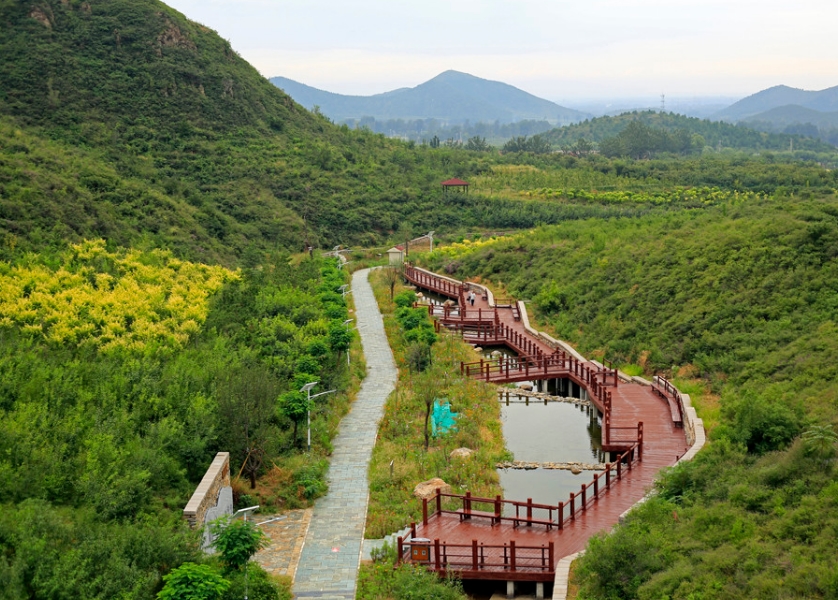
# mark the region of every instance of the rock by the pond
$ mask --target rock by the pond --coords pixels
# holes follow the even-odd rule
[[[449,300],[444,301],[443,304],[444,307],[452,307],[456,305],[456,302],[452,300],[449,299]]]
[[[541,468],[549,470],[569,470],[574,474],[578,474],[584,471],[601,471],[605,469],[605,465],[601,463],[593,463],[595,464],[576,462],[546,462],[542,463],[522,461],[511,461],[496,463],[496,468],[506,469],[529,470]]]
[[[521,383],[517,386],[521,389],[527,391],[532,391],[533,389],[533,385],[529,383]]]
[[[474,452],[474,450],[468,448],[462,447],[463,448],[458,448],[454,450],[450,453],[450,457],[455,458],[468,459]]]
[[[433,478],[429,480],[418,484],[414,487],[414,496],[421,499],[429,499],[435,496],[438,489],[441,493],[450,494],[452,490],[451,486],[445,482],[440,478]]]

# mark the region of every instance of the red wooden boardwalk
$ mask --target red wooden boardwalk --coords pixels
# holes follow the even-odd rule
[[[416,525],[412,537],[430,539],[423,560],[435,571],[455,570],[462,578],[552,581],[556,562],[565,556],[582,550],[593,533],[613,528],[620,516],[646,494],[660,469],[673,465],[689,449],[682,424],[684,410],[677,390],[661,379],[660,385],[649,386],[630,381],[617,381],[616,372],[591,362],[581,361],[529,331],[512,303],[504,306],[489,304],[490,295],[479,288],[471,287],[481,291],[465,310],[430,308],[442,325],[462,333],[467,342],[485,345],[503,344],[520,354],[518,360],[483,361],[460,366],[464,374],[492,382],[569,378],[587,390],[589,396],[603,415],[603,440],[605,449],[621,451],[634,448],[641,436],[642,452],[628,452],[620,479],[611,476],[609,486],[604,486],[604,475],[597,475],[597,494],[589,479],[576,496],[574,514],[571,520],[569,499],[557,498],[555,506],[536,509],[548,516],[534,519],[543,522],[524,525],[505,519],[495,519],[494,499],[480,503],[459,497],[461,513],[469,503],[480,515],[464,519],[461,514],[431,509],[428,518]],[[465,291],[469,285],[406,265],[404,278],[418,286],[455,299],[461,308],[465,302]],[[403,548],[406,559],[417,544],[411,542]],[[513,565],[510,560],[525,557],[530,562]],[[584,511],[580,512],[581,493],[585,493]],[[506,503],[523,506],[521,500]]]

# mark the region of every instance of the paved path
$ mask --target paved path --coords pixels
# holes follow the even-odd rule
[[[272,575],[286,576],[293,577],[295,573],[310,522],[313,509],[308,508],[288,511],[280,515],[260,514],[255,517],[255,522],[260,523],[260,528],[270,539],[270,545],[256,553],[253,559]]]
[[[384,329],[383,322],[368,279],[369,268],[353,273],[352,288],[356,309],[356,320],[367,365],[367,374],[350,412],[342,421],[339,434],[333,442],[334,448],[329,471],[329,493],[317,501],[296,574],[293,588],[296,598],[354,599],[368,504],[368,467],[385,401],[396,385],[397,371]]]

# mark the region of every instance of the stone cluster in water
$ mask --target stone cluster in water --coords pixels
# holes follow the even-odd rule
[[[600,463],[584,463],[575,461],[567,462],[539,462],[517,461],[508,461],[496,463],[496,468],[505,469],[532,470],[540,468],[551,470],[569,470],[575,474],[581,473],[583,471],[604,471],[607,465]]]
[[[582,406],[591,406],[590,401],[572,397],[555,396],[542,392],[533,391],[522,388],[511,388],[503,386],[498,386],[498,391],[501,396],[501,399],[505,401],[505,395],[533,398],[550,402],[570,403]]]

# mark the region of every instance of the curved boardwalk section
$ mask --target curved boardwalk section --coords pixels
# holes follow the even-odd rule
[[[484,346],[504,345],[516,352],[519,358],[460,365],[461,373],[492,383],[558,378],[572,381],[585,391],[603,416],[603,447],[621,454],[605,473],[598,474],[567,499],[557,499],[557,505],[528,505],[523,498],[516,501],[453,496],[435,499],[423,506],[423,521],[416,525],[410,537],[427,540],[425,550],[409,539],[400,542],[406,561],[421,555],[429,568],[438,571],[455,570],[462,578],[543,581],[553,581],[557,560],[583,550],[592,534],[612,528],[624,512],[644,497],[660,469],[675,464],[687,451],[695,436],[681,393],[663,379],[650,382],[622,376],[616,370],[586,359],[564,344],[530,328],[523,304],[512,301],[495,301],[489,290],[407,265],[404,276],[415,285],[456,300],[455,306],[428,308],[441,327],[462,335],[465,341]],[[476,297],[467,301],[466,291],[477,291]]]
[[[360,560],[368,499],[368,467],[385,401],[396,385],[397,369],[384,331],[383,322],[368,279],[370,268],[354,272],[352,286],[356,308],[356,320],[367,365],[367,374],[349,414],[342,420],[339,433],[335,440],[329,471],[329,493],[316,503],[294,582],[294,592],[297,598],[354,599],[357,574]]]

